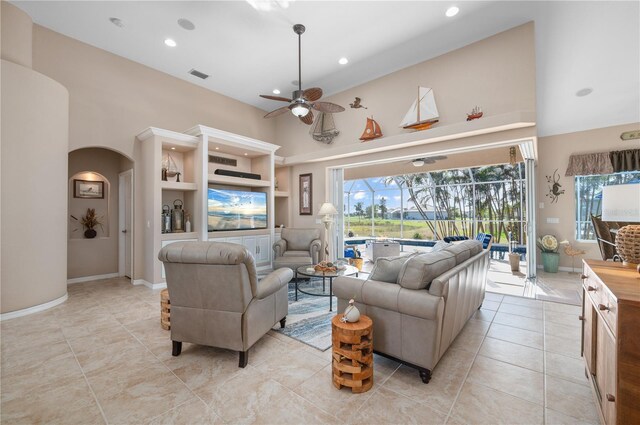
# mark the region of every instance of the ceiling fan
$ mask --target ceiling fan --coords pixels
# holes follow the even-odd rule
[[[432,164],[439,160],[442,160],[447,159],[447,156],[442,155],[436,156],[435,156],[419,158],[416,158],[408,162],[410,162],[416,167],[420,167],[426,164]]]
[[[301,69],[301,36],[305,31],[304,25],[300,24],[293,25],[294,32],[298,35],[298,54],[299,58],[298,65],[298,90],[294,91],[291,99],[283,97],[267,95],[260,95],[260,97],[278,101],[289,102],[289,105],[277,109],[266,114],[264,118],[274,117],[290,111],[304,123],[308,125],[312,124],[314,119],[312,109],[322,112],[329,113],[336,113],[344,111],[344,108],[336,104],[329,102],[321,102],[317,101],[322,97],[323,92],[321,88],[316,87],[302,90]]]

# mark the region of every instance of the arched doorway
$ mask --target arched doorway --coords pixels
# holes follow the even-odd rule
[[[120,276],[133,278],[132,224],[133,220],[133,160],[113,150],[99,147],[88,147],[69,152],[68,173],[69,182],[68,199],[68,237],[67,276],[68,284]]]

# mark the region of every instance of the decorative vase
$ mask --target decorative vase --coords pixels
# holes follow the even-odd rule
[[[553,273],[557,273],[559,264],[560,254],[551,252],[542,252],[543,267],[545,272]]]
[[[88,239],[95,238],[97,235],[97,233],[95,229],[91,228],[86,230],[85,230],[84,234],[85,238],[90,238]]]
[[[511,271],[515,272],[519,272],[520,268],[520,255],[515,253],[510,253],[509,256],[509,262],[511,269]]]
[[[353,323],[358,322],[358,321],[360,317],[360,313],[356,306],[354,304],[353,300],[351,300],[348,307],[345,310],[343,317],[345,322]]]

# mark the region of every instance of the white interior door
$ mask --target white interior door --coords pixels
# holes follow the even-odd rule
[[[133,228],[132,224],[133,208],[133,170],[128,170],[119,174],[119,227],[120,231],[119,236],[119,276],[133,278],[133,262],[132,258],[133,250]]]

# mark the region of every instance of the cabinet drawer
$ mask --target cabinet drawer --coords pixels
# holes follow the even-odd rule
[[[600,303],[596,305],[599,311],[600,315],[604,320],[607,324],[611,332],[615,336],[617,336],[617,325],[618,305],[615,299],[610,295],[604,292],[600,293]]]
[[[606,294],[604,294],[604,289],[602,283],[594,277],[587,274],[583,276],[583,285],[585,292],[589,298],[596,308],[602,303],[606,304]]]

